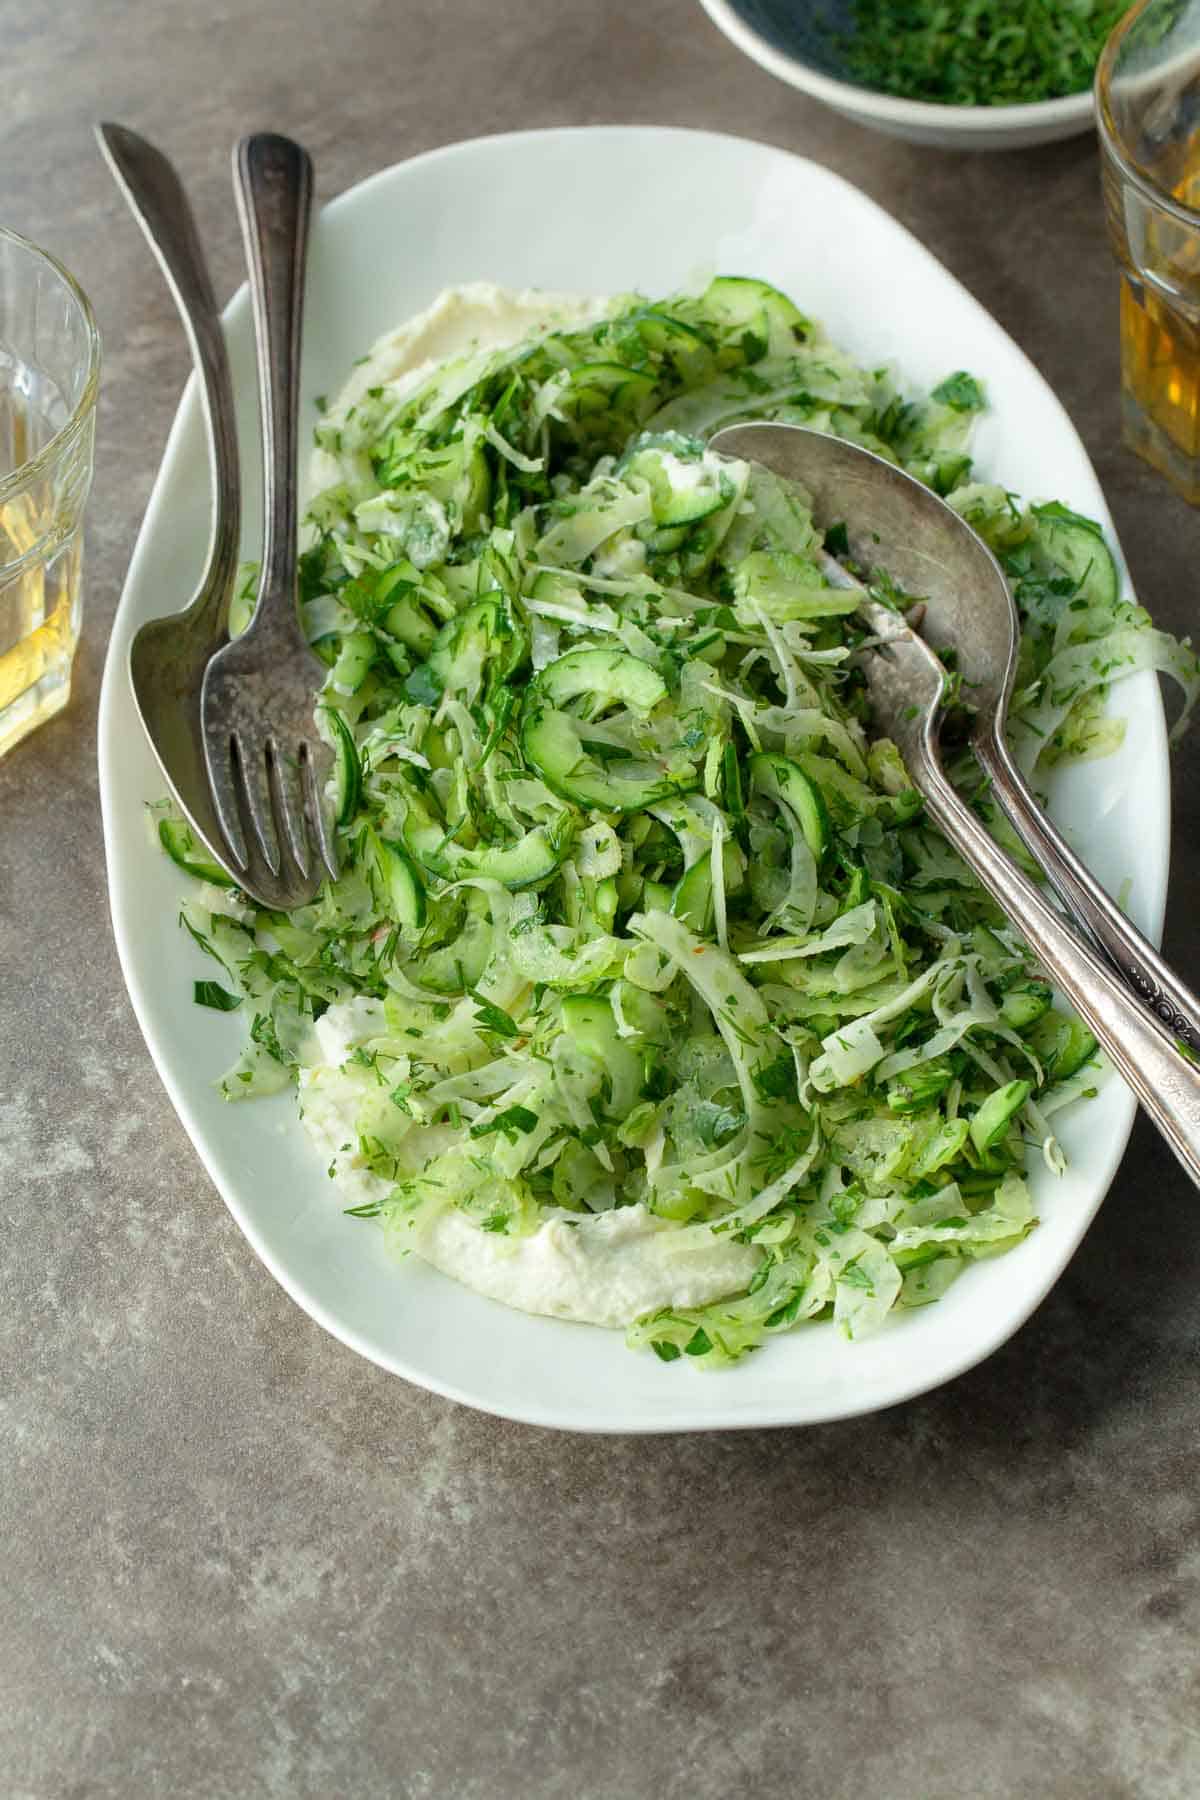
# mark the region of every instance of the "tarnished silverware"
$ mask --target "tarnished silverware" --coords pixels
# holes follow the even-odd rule
[[[205,750],[215,809],[243,886],[257,898],[273,892],[271,904],[287,910],[312,900],[324,876],[337,874],[334,829],[322,802],[332,757],[314,726],[314,701],[325,671],[303,636],[297,606],[297,475],[300,347],[305,263],[312,194],[312,163],[301,146],[274,134],[257,134],[241,141],[235,153],[235,183],[248,261],[258,351],[264,475],[265,541],[255,610],[245,632],[214,655],[204,674],[201,708]]]
[[[945,669],[931,647],[894,612],[869,598],[864,590],[860,610],[880,642],[860,655],[878,726],[895,741],[932,818],[1007,915],[1039,962],[1097,1039],[1195,1182],[1200,1183],[1200,1070],[1174,1046],[1154,1016],[1075,931],[993,838],[950,783],[942,765],[939,742]],[[852,557],[857,533],[863,562],[882,564],[911,591],[923,594],[955,581],[963,569],[952,546],[957,537],[925,507],[926,490],[887,462],[856,446],[796,426],[756,425],[726,429],[712,441],[721,452],[757,461],[803,486],[813,499],[817,521],[846,520]],[[1008,647],[992,667],[988,692],[994,732],[1001,743],[1017,648],[1015,611],[1009,598]],[[902,568],[891,552],[909,537],[908,562]],[[998,626],[990,640],[990,653],[1004,650]],[[1194,1017],[1197,1002],[1171,977],[1191,1005],[1186,1010]],[[940,508],[956,526],[962,524],[948,508]]]
[[[221,322],[190,206],[175,170],[161,152],[136,133],[118,124],[104,122],[95,128],[100,147],[119,186],[157,258],[182,318],[197,372],[208,438],[213,491],[211,536],[205,571],[191,601],[181,610],[141,625],[130,646],[129,672],[136,707],[171,793],[202,846],[220,863],[227,860],[212,799],[201,735],[200,700],[203,671],[211,655],[226,640],[228,611],[237,567],[240,525],[239,465],[231,378]]]
[[[756,425],[730,427],[713,437],[713,447],[729,455],[753,458],[803,486],[813,498],[817,518],[846,520],[850,555],[860,566],[882,565],[903,588],[926,601],[920,634],[937,649],[952,647],[973,707],[971,744],[995,796],[1078,921],[1169,1033],[1200,1054],[1200,1002],[1108,895],[1061,836],[1029,788],[1006,743],[1004,728],[1012,687],[1019,623],[1003,571],[977,533],[927,487],[886,461],[842,440],[794,426]]]

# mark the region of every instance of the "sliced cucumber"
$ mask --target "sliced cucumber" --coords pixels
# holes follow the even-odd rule
[[[473,604],[442,626],[426,662],[443,691],[465,694],[472,703],[490,680],[505,681],[519,667],[527,652],[526,636],[516,626],[499,597],[489,597]]]
[[[787,296],[766,282],[750,277],[725,276],[715,278],[701,296],[699,307],[702,315],[715,318],[730,330],[755,332],[761,328],[759,322],[764,320],[769,328],[768,337],[774,339],[773,348],[784,349],[806,342],[811,333],[811,324]]]
[[[961,1155],[967,1141],[969,1130],[968,1121],[961,1116],[951,1120],[937,1120],[930,1134],[921,1145],[909,1167],[909,1174],[913,1180],[925,1179]]]
[[[415,932],[423,929],[426,918],[426,899],[424,886],[410,857],[400,844],[372,833],[371,844],[375,866],[388,915],[404,929]]]
[[[1032,1090],[1032,1083],[1027,1080],[1013,1080],[994,1091],[982,1104],[970,1122],[969,1135],[976,1150],[982,1155],[999,1142],[1007,1135],[1014,1117],[1027,1100]]]
[[[1062,1081],[1074,1074],[1095,1055],[1098,1047],[1095,1038],[1078,1020],[1051,1008],[1037,1019],[1027,1034],[1026,1043],[1041,1065],[1047,1081]]]
[[[1050,1010],[1052,992],[1047,984],[1039,982],[1028,982],[1008,990],[1001,999],[1001,1014],[1005,1023],[1017,1031],[1025,1031]]]
[[[671,1016],[660,1000],[632,982],[621,978],[613,986],[614,1004],[619,998],[621,1015],[627,1028],[654,1044],[664,1045],[670,1042],[673,1034],[673,1026]]]
[[[361,762],[352,730],[341,712],[332,706],[326,706],[320,710],[328,723],[334,756],[333,780],[336,821],[339,826],[347,826],[357,813],[361,797]]]
[[[471,876],[492,878],[513,890],[532,886],[549,877],[560,864],[566,848],[566,834],[561,830],[538,826],[512,844],[465,847],[449,838],[445,826],[433,818],[420,799],[409,793],[402,837],[407,850],[424,868],[445,880],[456,880]]]
[[[443,994],[461,994],[479,985],[492,953],[495,933],[485,895],[477,889],[467,889],[464,909],[457,912],[451,940],[425,953],[415,969],[421,986]]]
[[[994,970],[1011,958],[1011,954],[991,930],[981,924],[976,924],[972,929],[971,938],[985,971],[989,969]]]
[[[427,658],[437,639],[437,630],[411,593],[403,593],[390,604],[382,620],[383,628],[421,659]]]
[[[918,1064],[892,1079],[887,1085],[887,1102],[890,1110],[901,1115],[922,1113],[945,1092],[954,1078],[954,1068],[946,1057],[937,1057]]]
[[[585,1053],[594,1057],[601,1063],[609,1079],[610,1093],[604,1110],[616,1119],[625,1119],[638,1100],[643,1078],[643,1060],[634,1048],[619,1036],[610,1001],[605,997],[570,993],[561,1002],[564,1028],[567,1034]]]
[[[689,388],[702,384],[716,367],[713,346],[699,330],[668,314],[649,308],[637,317],[637,331],[648,349],[670,360],[680,372]]]
[[[569,715],[539,702],[531,687],[522,711],[520,737],[523,754],[551,790],[576,804],[608,812],[634,812],[696,784],[700,777],[696,773],[691,780],[668,774],[641,760],[616,761],[603,765],[594,760],[579,739],[578,722]]]
[[[631,751],[628,758],[618,758],[601,765],[580,742],[579,721],[560,709],[571,701],[587,695],[593,713],[609,703],[619,703],[645,714],[668,693],[664,681],[649,664],[624,651],[587,649],[567,653],[543,670],[527,689],[521,717],[520,738],[523,754],[553,791],[580,805],[606,811],[636,811],[693,784],[695,780],[667,774]]]
[[[486,846],[461,853],[460,871],[496,880],[513,890],[529,887],[549,877],[561,862],[565,847],[549,829],[539,827],[528,832],[514,844],[507,846]]]
[[[569,652],[547,666],[531,685],[545,704],[557,708],[582,695],[590,696],[593,713],[606,703],[619,703],[646,714],[667,695],[667,688],[660,675],[646,662],[625,651],[602,649],[582,649]]]
[[[694,862],[677,883],[671,898],[670,911],[699,936],[709,935],[713,924],[713,890],[711,857],[702,855]]]
[[[799,828],[819,867],[829,848],[832,834],[828,810],[820,788],[799,766],[781,755],[760,752],[749,759],[749,770],[752,790],[777,803]]]
[[[663,434],[657,439],[642,440],[618,467],[619,473],[648,481],[654,520],[661,529],[693,525],[723,509],[733,492],[732,486],[724,479],[717,459],[705,455],[702,445],[679,434]]]
[[[375,659],[378,642],[372,632],[350,632],[342,641],[341,649],[330,675],[331,684],[340,694],[349,695],[355,693],[363,684]]]
[[[1120,586],[1116,566],[1099,525],[1056,502],[1032,509],[1035,542],[1052,562],[1076,583],[1078,595],[1097,607],[1114,607],[1119,600]]]
[[[619,898],[616,881],[610,876],[600,880],[586,879],[582,883],[587,906],[601,932],[610,933],[613,929]]]
[[[644,417],[653,407],[656,397],[656,383],[650,374],[618,364],[594,362],[580,365],[572,373],[562,403],[563,413],[580,421],[602,414],[605,426],[610,426],[612,414],[623,414],[635,420]]]
[[[159,839],[168,856],[186,873],[198,879],[223,888],[234,888],[237,884],[224,868],[213,860],[206,849],[187,824],[181,820],[161,819],[158,824]]]

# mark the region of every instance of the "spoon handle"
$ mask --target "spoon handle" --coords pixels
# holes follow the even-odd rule
[[[257,346],[264,482],[265,535],[258,602],[252,627],[269,628],[302,642],[296,606],[298,428],[300,393],[300,358],[306,255],[313,186],[312,160],[299,144],[276,133],[258,133],[240,140],[234,156],[234,182],[247,259]]]
[[[988,733],[975,742],[975,754],[1009,818],[1044,869],[1062,899],[1168,1033],[1194,1053],[1200,1054],[1200,1001],[1173,972],[1149,942],[1126,917],[1065,842],[1031,792],[1002,740]]]
[[[240,478],[232,379],[220,316],[193,215],[180,179],[168,159],[144,138],[123,125],[107,122],[97,125],[96,135],[112,174],[156,256],[181,316],[199,378],[208,436],[213,485],[213,509],[208,565],[199,589],[210,613],[213,649],[223,639],[237,564],[240,533]]]
[[[950,784],[937,755],[934,723],[930,720],[906,756],[913,779],[925,798],[930,814],[1010,919],[1045,970],[1085,1022],[1193,1179],[1200,1186],[1200,1070],[1181,1057],[1146,1010],[1103,960],[1077,937],[1071,927],[997,844]]]

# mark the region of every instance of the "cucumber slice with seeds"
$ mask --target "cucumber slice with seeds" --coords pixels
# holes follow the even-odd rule
[[[669,528],[695,524],[721,510],[734,492],[715,458],[702,454],[682,454],[668,443],[646,445],[636,450],[623,465],[622,474],[646,480],[649,486],[654,519],[660,527]]]
[[[1077,584],[1077,595],[1095,606],[1114,607],[1119,599],[1119,579],[1116,565],[1099,525],[1057,503],[1031,509],[1035,524],[1034,540],[1052,562]]]
[[[1025,1041],[1041,1065],[1046,1080],[1057,1082],[1065,1080],[1082,1068],[1097,1051],[1097,1041],[1081,1022],[1052,1008],[1045,1012],[1029,1029]]]
[[[547,666],[531,685],[548,705],[558,708],[585,694],[591,698],[593,715],[605,703],[619,703],[645,714],[667,696],[667,688],[660,675],[648,663],[624,651],[601,649],[581,649],[566,654]]]
[[[775,801],[798,828],[819,866],[829,848],[832,834],[828,810],[820,788],[799,766],[781,755],[760,752],[749,759],[749,770],[752,789],[764,797]]]
[[[493,878],[513,890],[532,886],[552,875],[562,860],[569,840],[564,828],[536,827],[512,844],[466,847],[456,842],[451,829],[433,817],[420,798],[410,792],[406,797],[406,814],[403,827],[404,846],[420,865],[443,880],[452,881],[472,876]]]
[[[415,932],[423,929],[426,919],[426,900],[424,886],[410,857],[400,844],[372,833],[371,838],[374,863],[390,916],[404,929]]]
[[[639,810],[696,782],[700,775],[681,778],[656,766],[631,747],[627,758],[618,754],[601,766],[581,741],[578,720],[561,709],[574,700],[587,697],[591,717],[607,704],[618,703],[644,715],[667,696],[666,684],[649,664],[624,651],[585,648],[559,658],[530,683],[522,710],[520,736],[523,754],[552,790],[579,805],[620,812]]]

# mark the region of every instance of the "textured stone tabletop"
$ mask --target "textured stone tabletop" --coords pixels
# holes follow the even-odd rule
[[[881,202],[933,249],[1031,354],[1065,402],[1098,466],[1142,597],[1173,630],[1188,630],[1200,605],[1200,519],[1118,447],[1115,283],[1103,239],[1094,141],[977,159],[906,147],[842,124],[739,57],[689,0],[404,0],[0,3],[6,98],[0,121],[0,219],[61,254],[92,294],[106,346],[82,652],[71,707],[0,766],[0,1794],[22,1800],[338,1796],[479,1800],[755,1795],[1187,1800],[1200,1792],[1200,1467],[1200,1203],[1152,1131],[1139,1123],[1108,1203],[1058,1288],[1008,1347],[948,1388],[883,1415],[811,1431],[595,1440],[500,1423],[409,1388],[326,1337],[273,1283],[228,1217],[169,1106],[128,1006],[108,925],[95,762],[95,707],[109,624],[187,365],[175,314],[90,140],[94,118],[128,121],[166,147],[190,183],[222,297],[241,279],[227,155],[235,134],[271,124],[311,146],[324,199],[383,165],[459,137],[530,125],[654,121],[741,131],[824,160]],[[1200,737],[1176,762],[1176,848],[1167,947],[1189,981],[1200,982]]]

